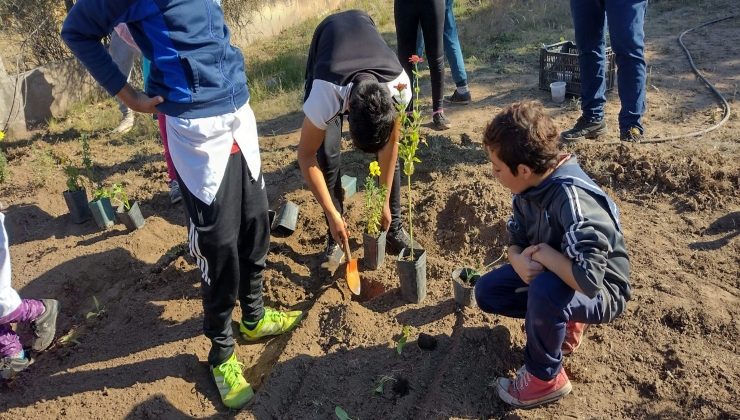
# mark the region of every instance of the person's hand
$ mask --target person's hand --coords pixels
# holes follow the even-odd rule
[[[347,229],[347,226],[345,221],[339,212],[336,210],[326,215],[328,221],[331,234],[336,243],[343,247],[343,249],[348,242],[349,236]]]
[[[528,284],[536,277],[544,271],[543,265],[533,259],[533,254],[539,250],[539,245],[531,245],[523,250],[520,254],[512,255],[510,261],[515,271],[524,282]]]
[[[382,214],[381,217],[381,229],[384,231],[388,231],[390,227],[392,219],[392,214],[391,212],[389,203],[386,203],[383,208]]]
[[[137,112],[155,114],[158,112],[156,106],[164,101],[164,98],[160,96],[150,97],[132,87],[127,83],[116,96],[130,109]]]

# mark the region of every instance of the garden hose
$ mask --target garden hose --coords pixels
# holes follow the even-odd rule
[[[709,128],[702,130],[689,133],[676,135],[671,137],[650,139],[641,141],[640,143],[662,143],[685,138],[701,136],[719,128],[727,122],[731,113],[730,105],[720,92],[699,72],[688,49],[683,42],[684,35],[697,29],[711,25],[716,23],[735,18],[737,14],[725,17],[706,22],[692,28],[686,30],[681,33],[678,38],[678,42],[684,51],[692,70],[696,75],[720,101],[723,108],[724,115],[721,121]]]
[[[656,138],[640,141],[639,144],[653,144],[674,141],[680,139],[701,136],[715,130],[725,124],[729,118],[731,113],[731,109],[729,104],[719,91],[699,72],[688,49],[683,42],[684,35],[697,29],[737,17],[737,14],[725,17],[706,22],[686,30],[681,33],[677,39],[685,54],[688,59],[691,69],[696,75],[710,90],[719,100],[723,108],[724,115],[721,121],[709,128],[698,131],[662,138]],[[609,145],[623,144],[623,141],[613,141],[604,144]]]

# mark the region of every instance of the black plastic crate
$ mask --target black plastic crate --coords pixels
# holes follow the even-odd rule
[[[565,41],[542,47],[540,55],[540,66],[539,89],[550,91],[550,83],[557,81],[566,81],[566,94],[577,96],[581,96],[581,86],[580,69],[578,61],[578,50],[575,44],[571,41]],[[606,47],[606,54],[607,65],[606,74],[606,92],[613,90],[616,73],[615,57],[611,47]]]

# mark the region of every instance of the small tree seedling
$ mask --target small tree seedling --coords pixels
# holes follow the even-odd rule
[[[340,420],[353,420],[343,408],[337,405],[335,408],[335,413],[336,417]]]
[[[100,304],[96,296],[92,296],[95,307],[95,311],[91,311],[86,314],[86,319],[96,318],[100,318],[102,315],[106,313],[106,309],[100,305]]]
[[[123,187],[121,183],[117,183],[112,186],[111,192],[111,196],[112,204],[117,207],[122,206],[124,207],[125,211],[130,211],[131,207],[128,196]]]
[[[67,185],[67,190],[71,192],[81,190],[80,172],[78,168],[74,166],[70,165],[66,165],[64,168],[64,172],[67,177],[66,183]]]
[[[408,326],[403,326],[402,329],[401,336],[398,341],[397,343],[396,350],[399,355],[402,353],[403,349],[410,337],[411,332],[411,328]]]

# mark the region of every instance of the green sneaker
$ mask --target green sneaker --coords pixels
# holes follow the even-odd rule
[[[211,366],[211,372],[225,406],[231,409],[240,409],[250,401],[255,394],[251,386],[245,379],[242,373],[242,366],[244,365],[237,361],[235,352],[228,360],[215,367]]]
[[[303,311],[291,311],[285,312],[279,311],[269,308],[265,308],[265,312],[263,317],[258,323],[254,329],[248,329],[243,321],[240,324],[240,331],[244,339],[248,341],[255,341],[268,336],[279,335],[289,331],[296,327],[303,317]]]

